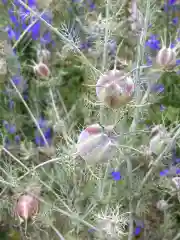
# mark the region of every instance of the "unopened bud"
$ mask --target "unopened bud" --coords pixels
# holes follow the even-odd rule
[[[101,76],[98,81],[96,85],[96,94],[100,101],[107,106],[113,108],[118,108],[126,104],[132,99],[134,91],[134,83],[131,77],[126,77],[124,71],[114,70],[110,70],[110,71]]]
[[[46,78],[50,76],[50,71],[47,65],[41,62],[39,63],[38,64],[34,66],[34,70],[35,74],[36,74],[40,77],[46,77]]]
[[[156,61],[158,65],[159,65],[165,69],[169,70],[174,68],[176,65],[176,53],[173,49],[169,48],[163,47],[158,53],[156,57]]]
[[[39,202],[37,198],[29,194],[23,194],[25,195],[21,195],[18,200],[16,205],[15,210],[16,215],[22,219],[22,220],[26,221],[36,215],[38,211],[39,206]]]
[[[111,158],[115,155],[117,149],[116,146],[117,141],[117,137],[110,127],[102,127],[98,124],[94,124],[84,129],[79,136],[77,144],[77,154],[82,157],[85,161],[89,163],[100,162],[105,162],[112,159]]]

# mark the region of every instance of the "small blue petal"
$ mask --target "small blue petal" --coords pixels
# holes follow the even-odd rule
[[[176,0],[169,0],[168,4],[171,5],[175,4],[176,2]]]
[[[18,144],[20,141],[20,136],[18,135],[16,135],[15,138],[14,138],[16,143]]]
[[[176,169],[176,174],[180,174],[180,169]]]
[[[151,49],[158,50],[160,49],[160,44],[161,46],[160,41],[156,35],[151,35],[147,41],[146,41],[145,45],[151,48]]]
[[[16,103],[12,100],[9,100],[9,108],[12,109],[14,108],[15,104]]]
[[[178,59],[177,58],[176,63],[177,66],[180,65],[180,59]]]
[[[141,226],[137,226],[134,231],[134,235],[136,236],[140,234],[142,229]]]
[[[160,106],[160,110],[161,112],[165,110],[167,108],[165,106],[161,104]]]
[[[14,125],[10,125],[9,129],[9,133],[12,134],[16,133],[16,126]]]
[[[176,158],[175,161],[175,163],[180,163],[180,158]]]
[[[122,176],[121,178],[121,173],[120,172],[116,172],[114,170],[111,174],[112,178],[116,181],[117,181],[121,180]]]
[[[160,176],[165,176],[169,173],[169,169],[164,169],[164,170],[160,172]]]
[[[164,92],[164,88],[165,89],[163,84],[155,84],[151,87],[153,88],[151,89],[153,92],[160,93]]]
[[[179,17],[176,17],[172,19],[172,23],[175,25],[178,24],[179,19],[177,18]]]

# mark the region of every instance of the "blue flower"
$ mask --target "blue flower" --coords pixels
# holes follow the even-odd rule
[[[7,121],[3,121],[3,125],[7,131],[8,133],[12,134],[16,133],[16,126],[13,124],[8,123]]]
[[[160,106],[160,111],[163,112],[166,108],[162,103]]]
[[[14,0],[14,4],[16,7],[11,8],[8,12],[10,20],[12,24],[12,26],[8,27],[8,35],[10,40],[18,40],[21,35],[22,32],[27,29],[28,26],[32,24],[35,20],[37,20],[31,27],[28,31],[30,34],[33,40],[37,40],[40,39],[41,30],[42,24],[40,20],[35,17],[36,16],[31,17],[31,12],[21,5],[18,1]],[[41,17],[48,23],[52,23],[52,14],[50,11],[48,12],[43,13]],[[35,0],[28,0],[28,6],[32,8],[37,12],[38,12],[36,2]],[[43,44],[51,43],[49,42],[53,41],[49,37],[51,33],[49,32],[47,38],[47,34],[42,38]],[[18,10],[18,14],[15,14],[17,10]],[[39,14],[41,14],[40,11]]]
[[[149,47],[154,50],[159,50],[160,49],[160,45],[161,45],[160,41],[156,35],[151,35],[147,41],[146,41],[145,45]]]
[[[9,102],[9,108],[12,109],[14,108],[15,104],[15,102],[14,101],[10,99]]]
[[[164,92],[165,89],[163,84],[154,84],[151,89],[153,92],[160,93]]]
[[[137,236],[141,233],[142,229],[142,227],[140,226],[136,226],[135,230],[134,231],[134,235]]]
[[[170,5],[174,5],[176,2],[176,0],[169,0],[168,4]]]
[[[171,166],[170,169],[165,169],[160,172],[160,176],[164,177],[162,176],[168,176],[170,173],[170,175],[173,174],[171,175],[180,174],[180,168],[177,168],[173,166]]]
[[[122,176],[121,178],[121,173],[118,171],[113,171],[112,170],[111,175],[113,179],[113,180],[117,181],[121,180]]]
[[[178,17],[176,17],[172,19],[172,23],[175,25],[177,25],[179,20]]]
[[[145,58],[146,58],[146,64],[147,66],[151,66],[152,65],[152,61],[151,57],[147,55]]]
[[[52,141],[52,129],[48,126],[48,122],[43,118],[40,118],[38,121],[39,126],[42,130],[45,138],[48,144],[51,145]],[[40,146],[44,146],[46,144],[43,138],[40,134],[38,130],[38,128],[35,132],[35,141],[36,145]]]
[[[176,61],[176,65],[179,66],[180,64],[180,59],[177,59]]]
[[[160,176],[165,176],[169,173],[169,169],[165,169],[160,172]]]
[[[17,145],[18,144],[20,143],[20,136],[18,135],[17,134],[14,138],[14,139]]]

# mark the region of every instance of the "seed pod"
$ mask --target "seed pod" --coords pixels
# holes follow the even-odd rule
[[[98,124],[94,124],[89,126],[84,130],[83,130],[79,136],[77,144],[77,154],[79,154],[86,162],[91,163],[98,162],[102,162],[110,160],[115,155],[117,148],[116,149],[117,138],[111,126],[103,127],[105,128],[102,127]]]
[[[163,200],[159,200],[156,204],[156,206],[160,211],[164,211],[168,209],[168,205],[167,201]]]
[[[39,76],[40,77],[46,77],[46,78],[50,76],[50,71],[47,65],[41,62],[38,63],[38,64],[34,66],[34,70],[35,74]]]
[[[158,65],[159,65],[163,68],[169,70],[173,69],[176,65],[176,53],[173,49],[169,48],[163,47],[158,53],[156,57],[156,61]]]
[[[180,190],[180,177],[174,177],[173,176],[172,181],[175,186],[177,190]]]
[[[36,215],[38,211],[39,207],[39,202],[37,198],[36,197],[29,194],[24,194],[20,196],[17,202],[15,209],[15,213],[21,218],[25,221],[26,221]]]
[[[96,94],[100,101],[106,105],[107,106],[115,109],[120,107],[126,104],[132,99],[134,91],[134,83],[131,77],[126,77],[124,71],[115,70],[111,70],[106,73],[100,77],[96,85]]]
[[[4,82],[5,79],[7,75],[8,70],[7,72],[7,63],[5,58],[1,58],[0,56],[0,82]]]
[[[167,144],[171,142],[171,139],[169,134],[166,130],[162,125],[158,125],[154,127],[151,132],[151,138],[149,146],[149,150],[153,153],[157,155],[159,155],[164,149]]]

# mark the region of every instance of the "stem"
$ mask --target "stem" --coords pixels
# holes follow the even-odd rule
[[[128,240],[132,240],[133,236],[133,213],[132,198],[132,164],[130,159],[128,157],[127,162],[127,171],[129,178],[129,210],[130,214],[129,215],[130,219],[129,224],[129,229]]]
[[[24,100],[21,94],[12,80],[10,80],[11,83],[14,88],[19,96],[19,97],[27,110],[32,119],[36,126],[39,131],[39,132],[42,137],[44,141],[46,146],[48,147],[49,145],[45,137],[43,132],[39,126],[39,125],[36,119],[32,113],[32,112],[25,101]]]

